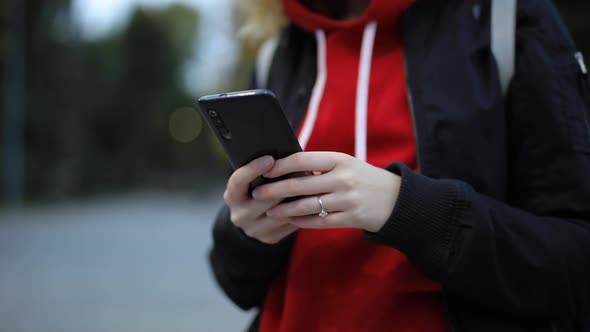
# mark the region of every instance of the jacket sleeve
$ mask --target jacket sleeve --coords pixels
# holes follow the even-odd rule
[[[493,310],[528,317],[575,317],[590,312],[590,128],[588,124],[590,117],[588,77],[584,76],[575,57],[575,47],[556,12],[547,1],[534,1],[537,13],[526,19],[519,18],[517,70],[506,102],[509,131],[509,190],[506,203],[477,192],[468,183],[451,179],[433,179],[416,173],[401,164],[393,164],[388,169],[402,176],[401,191],[392,215],[378,233],[365,233],[369,239],[401,250],[417,268],[434,280],[441,282],[446,291],[466,302]]]
[[[231,222],[229,208],[225,205],[218,214],[213,230],[213,237],[214,243],[209,256],[213,273],[219,285],[230,299],[241,308],[245,310],[261,306],[265,296],[272,283],[286,264],[289,253],[293,243],[294,235],[289,236],[277,244],[273,245],[268,245],[247,236]]]

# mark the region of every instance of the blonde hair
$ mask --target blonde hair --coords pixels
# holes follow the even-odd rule
[[[234,16],[234,21],[236,24],[237,35],[241,43],[245,55],[249,57],[254,57],[260,46],[267,40],[279,34],[281,30],[288,22],[284,14],[280,0],[234,0],[235,9]]]

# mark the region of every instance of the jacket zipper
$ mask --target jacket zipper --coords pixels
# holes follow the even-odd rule
[[[585,102],[586,107],[590,108],[590,82],[588,76],[588,70],[584,62],[583,56],[581,52],[576,52],[574,55],[578,63],[580,72],[579,76],[582,89],[582,97]],[[588,110],[582,110],[583,119],[584,119],[587,136],[587,143],[590,144],[590,122]]]
[[[414,135],[415,136],[416,152],[416,156],[418,168],[419,168],[421,173],[423,172],[421,161],[420,153],[419,140],[414,109],[413,99],[409,79],[409,75],[407,63],[407,56],[408,55],[404,54],[404,67],[405,75],[406,91],[407,99],[411,116]]]
[[[574,55],[580,67],[580,70],[583,75],[587,75],[588,73],[588,71],[583,58],[583,54],[580,52],[576,52]]]

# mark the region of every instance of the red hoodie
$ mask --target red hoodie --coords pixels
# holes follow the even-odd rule
[[[285,12],[293,23],[310,32],[315,33],[318,46],[318,74],[306,116],[299,134],[300,143],[306,151],[337,151],[347,153],[382,168],[393,161],[401,161],[416,170],[416,149],[406,92],[401,27],[401,16],[412,0],[373,0],[360,18],[349,21],[337,21],[310,11],[297,0],[282,0]],[[273,284],[264,303],[260,326],[261,332],[350,331],[441,332],[447,330],[440,293],[440,286],[428,280],[414,269],[403,254],[392,248],[367,242],[360,230],[350,229],[332,230],[299,230],[286,270]]]

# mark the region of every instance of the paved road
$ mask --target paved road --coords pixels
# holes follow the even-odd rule
[[[241,312],[224,298],[214,284],[206,263],[206,252],[210,244],[210,224],[219,200],[204,201],[190,196],[173,196],[161,194],[137,194],[123,197],[96,199],[91,201],[2,213],[0,217],[0,332],[153,332],[241,331],[250,318],[249,314]]]

